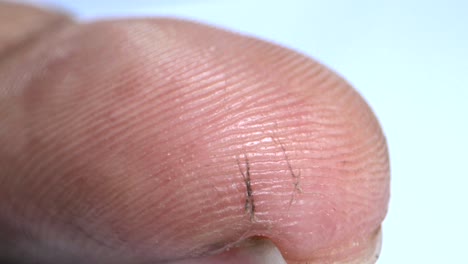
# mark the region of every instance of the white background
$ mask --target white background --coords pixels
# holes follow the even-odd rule
[[[153,15],[176,16],[203,21],[277,42],[316,58],[346,77],[364,96],[380,119],[389,143],[392,167],[392,194],[389,214],[384,223],[384,244],[379,264],[422,263],[468,263],[467,250],[468,224],[468,161],[468,116],[468,1],[397,0],[393,1],[364,0],[344,1],[295,0],[283,1],[264,0],[256,1],[177,0],[91,1],[53,0],[48,2],[69,10],[84,20],[110,16]]]

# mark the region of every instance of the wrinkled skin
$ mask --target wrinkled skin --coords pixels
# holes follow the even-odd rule
[[[338,75],[317,62],[293,51],[267,42],[191,22],[160,19],[139,19],[78,24],[61,15],[25,6],[0,3],[0,207],[0,256],[21,263],[165,263],[178,260],[182,263],[242,263],[243,242],[262,237],[274,243],[288,263],[374,263],[379,251],[380,226],[386,214],[389,195],[389,167],[386,143],[377,120],[360,95]]]

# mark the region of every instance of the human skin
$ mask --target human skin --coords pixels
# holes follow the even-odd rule
[[[263,41],[192,22],[164,19],[119,20],[79,24],[63,15],[31,7],[0,3],[0,26],[0,47],[0,235],[0,257],[19,263],[247,263],[268,263],[254,257],[264,245],[275,245],[287,263],[374,263],[380,249],[380,227],[386,213],[389,196],[389,164],[385,138],[373,113],[359,94],[342,78],[321,64],[294,51]]]

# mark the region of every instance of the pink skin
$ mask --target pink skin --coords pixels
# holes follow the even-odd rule
[[[16,239],[10,253],[46,261],[69,260],[71,264],[97,260],[101,263],[136,263],[159,262],[206,256],[190,263],[241,261],[236,246],[247,238],[260,237],[271,239],[289,263],[330,263],[336,261],[350,261],[375,249],[380,225],[386,213],[389,194],[389,168],[385,140],[377,121],[364,101],[346,82],[323,66],[299,54],[269,43],[196,24],[171,20],[136,20],[69,26],[53,31],[48,38],[0,65],[0,81],[8,88],[0,93],[0,114],[5,123],[0,132],[0,154],[0,168],[4,168],[0,186],[0,220],[8,237]]]

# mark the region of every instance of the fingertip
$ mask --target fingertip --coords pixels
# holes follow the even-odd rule
[[[45,63],[25,93],[25,121],[17,123],[29,125],[17,130],[28,131],[31,142],[21,171],[39,173],[52,184],[47,188],[34,181],[40,205],[33,208],[50,208],[62,214],[60,220],[70,222],[82,241],[89,234],[119,247],[123,251],[106,250],[112,256],[135,254],[136,258],[161,261],[211,253],[230,244],[255,236],[264,236],[273,241],[289,258],[304,261],[311,257],[337,260],[344,255],[332,255],[338,249],[350,253],[369,246],[366,242],[384,217],[388,200],[388,164],[385,141],[376,119],[361,97],[340,77],[324,66],[293,51],[258,40],[193,23],[170,20],[136,20],[93,23],[76,27],[53,44],[64,52]],[[43,59],[56,54],[44,49],[36,58]],[[33,187],[25,182],[20,191],[27,192]],[[245,180],[246,168],[251,169],[252,179]],[[48,224],[51,230],[59,220]],[[53,188],[62,186],[66,191]]]

